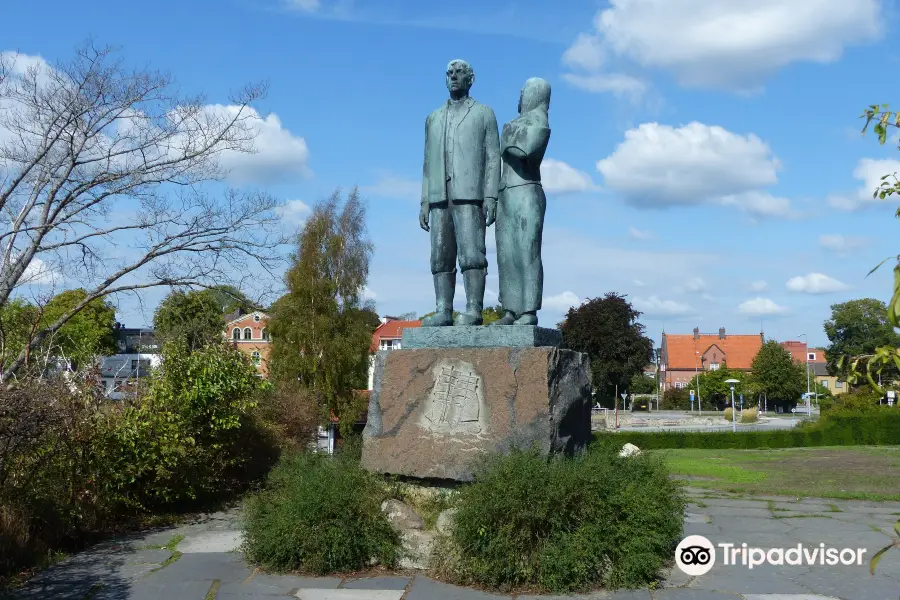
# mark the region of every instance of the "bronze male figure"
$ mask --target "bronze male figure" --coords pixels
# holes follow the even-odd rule
[[[485,243],[485,229],[495,221],[500,169],[500,152],[498,128],[494,110],[470,98],[469,91],[474,82],[474,72],[467,62],[455,59],[446,68],[446,83],[450,96],[446,103],[428,116],[426,122],[420,225],[426,231],[430,231],[431,245],[431,263],[436,299],[436,313],[423,320],[422,326],[481,325],[487,263]],[[462,273],[466,297],[466,310],[453,321],[453,301],[455,289],[457,259]]]
[[[519,117],[504,125],[501,138],[502,163],[496,235],[500,303],[505,313],[494,325],[537,325],[537,312],[541,309],[543,286],[543,269],[541,256],[542,234],[546,205],[546,199],[541,182],[540,166],[550,138],[549,118],[550,86],[544,79],[530,78],[521,91],[518,109]]]

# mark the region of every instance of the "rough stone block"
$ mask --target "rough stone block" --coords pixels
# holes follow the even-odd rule
[[[402,349],[441,348],[532,347],[559,347],[561,342],[561,330],[535,326],[507,325],[503,326],[458,326],[405,328],[402,334]]]
[[[380,353],[375,360],[374,388],[370,394],[368,421],[364,433],[362,464],[369,471],[427,479],[471,481],[473,461],[486,452],[537,446],[542,452],[572,454],[584,448],[590,439],[591,390],[589,360],[586,354],[550,347],[516,348],[406,349]]]

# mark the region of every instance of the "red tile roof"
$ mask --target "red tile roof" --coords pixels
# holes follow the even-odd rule
[[[729,369],[750,369],[752,361],[762,346],[762,335],[725,335],[724,340],[717,334],[701,334],[696,338],[691,334],[682,335],[663,334],[663,346],[665,350],[666,368],[670,370],[677,369],[690,369],[703,368],[699,359],[713,346],[717,346],[724,354],[724,361]]]
[[[823,363],[827,362],[824,348],[810,347],[807,349],[806,343],[802,341],[786,341],[779,344],[791,353],[793,361],[798,364],[807,362],[807,352],[815,355],[815,359],[810,359],[809,363]]]
[[[381,339],[401,339],[403,329],[410,328],[421,327],[421,320],[410,321],[389,320],[380,325],[373,333],[370,349],[371,352],[377,352]]]

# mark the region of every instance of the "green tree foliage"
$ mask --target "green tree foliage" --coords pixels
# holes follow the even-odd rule
[[[638,373],[632,377],[626,389],[630,394],[657,394],[657,382],[656,378],[646,376],[642,373]]]
[[[754,395],[763,394],[770,400],[791,402],[798,400],[802,394],[806,392],[807,376],[805,365],[797,364],[793,362],[791,353],[784,349],[778,342],[770,340],[764,344],[751,363],[752,373],[751,381]]]
[[[262,306],[248,298],[242,291],[235,287],[230,285],[219,285],[203,290],[204,294],[212,299],[220,310],[220,314],[231,313],[241,308],[244,312],[251,312],[257,310],[262,310]]]
[[[186,292],[177,290],[170,293],[159,305],[154,314],[154,327],[157,338],[163,343],[172,342],[186,347],[190,353],[222,339],[224,326],[222,306],[213,295],[204,290],[200,291],[191,290]]]
[[[94,356],[114,354],[116,350],[113,332],[115,321],[115,307],[105,299],[96,299],[89,302],[47,340],[45,346],[50,355],[65,357],[74,368],[87,364]],[[48,327],[65,315],[69,313],[87,298],[87,293],[84,289],[66,290],[53,297],[44,308],[42,312],[42,327]]]
[[[484,308],[482,312],[483,322],[484,325],[488,325],[500,319],[504,314],[504,312],[501,305],[498,304],[492,307],[488,307]]]
[[[3,368],[17,357],[23,349],[25,349],[40,321],[40,311],[38,307],[20,298],[15,298],[0,307],[0,359]]]
[[[856,357],[864,355],[871,355],[880,347],[897,348],[900,344],[900,336],[888,319],[888,308],[883,301],[871,298],[865,298],[832,305],[832,316],[824,325],[825,332],[831,344],[825,349],[829,373],[843,377],[848,377],[850,365],[844,357]],[[883,374],[892,378],[897,377],[898,371],[895,365],[889,364]]]
[[[27,354],[27,365],[39,369],[58,358],[66,360],[71,368],[79,368],[90,363],[95,356],[112,354],[116,351],[114,339],[115,308],[105,299],[96,299],[87,303],[59,328],[45,336],[40,346],[30,349]],[[63,315],[70,313],[86,299],[87,295],[83,288],[65,291],[53,297],[43,306],[32,304],[20,298],[14,299],[0,307],[0,361],[5,365],[15,360],[22,350],[26,349],[38,331],[45,330]]]
[[[730,404],[731,398],[731,385],[725,382],[729,379],[735,379],[739,381],[735,386],[735,402],[737,403],[739,394],[743,392],[746,406],[752,393],[751,380],[746,372],[737,370],[728,369],[725,364],[721,368],[702,372],[691,380],[687,386],[687,390],[694,390],[699,393],[704,409],[712,408],[718,403]]]
[[[299,236],[293,262],[285,277],[288,292],[273,304],[269,325],[272,341],[270,372],[275,381],[298,381],[312,392],[324,416],[333,411],[341,420],[342,430],[346,431],[365,409],[356,390],[367,388],[371,335],[380,322],[372,307],[364,303],[362,295],[367,279],[373,247],[366,234],[365,206],[355,187],[344,200],[339,190],[326,200],[316,205]]]
[[[645,334],[645,327],[636,320],[642,313],[634,309],[625,296],[610,292],[601,298],[589,299],[580,306],[570,308],[561,326],[564,347],[589,354],[591,363],[593,386],[600,396],[606,398],[614,395],[616,386],[625,390],[634,375],[639,374],[652,359],[653,343]]]

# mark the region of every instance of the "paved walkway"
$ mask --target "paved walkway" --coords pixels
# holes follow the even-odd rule
[[[690,489],[693,500],[686,518],[685,535],[704,535],[713,545],[732,543],[739,549],[744,542],[751,548],[790,548],[802,543],[809,551],[824,547],[866,549],[863,565],[745,566],[726,565],[718,548],[714,565],[706,574],[690,578],[675,567],[657,590],[601,592],[574,598],[620,600],[821,600],[892,600],[900,598],[900,549],[886,553],[875,576],[868,574],[868,557],[889,543],[893,523],[900,518],[900,504],[782,498],[749,498]],[[192,524],[101,545],[58,564],[32,579],[26,587],[13,595],[16,600],[275,600],[279,598],[300,598],[306,600],[481,600],[509,598],[441,584],[422,575],[400,574],[396,576],[355,579],[276,576],[261,573],[246,565],[237,549],[240,543],[236,513],[217,513]],[[184,536],[175,550],[160,549],[177,536]],[[535,598],[521,595],[516,599]]]

